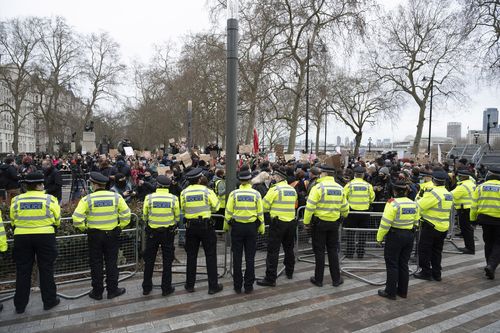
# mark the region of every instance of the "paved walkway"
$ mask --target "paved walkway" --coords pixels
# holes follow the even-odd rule
[[[329,277],[322,288],[315,287],[308,281],[314,269],[310,263],[298,262],[293,280],[281,277],[276,288],[262,288],[257,286],[253,294],[235,294],[232,289],[232,281],[228,278],[223,279],[224,291],[214,296],[207,295],[207,283],[197,283],[195,293],[188,294],[178,285],[175,295],[162,297],[159,289],[155,289],[150,296],[142,296],[140,276],[124,281],[121,285],[127,288],[127,294],[114,300],[95,301],[87,297],[74,300],[62,300],[61,305],[50,311],[43,311],[39,292],[33,292],[26,314],[16,315],[11,301],[6,302],[4,310],[0,315],[0,332],[93,332],[221,332],[370,332],[500,332],[500,279],[492,281],[483,278],[484,254],[480,246],[475,256],[450,254],[444,256],[443,282],[427,282],[411,279],[408,299],[392,301],[381,298],[376,295],[377,288],[345,276],[345,283],[338,288],[331,287]],[[89,287],[89,282],[80,284],[60,287],[59,291],[69,294],[75,294]],[[385,273],[372,272],[367,276],[379,280],[384,278]],[[261,267],[256,273],[264,274]],[[182,276],[178,276],[177,281],[182,280]]]

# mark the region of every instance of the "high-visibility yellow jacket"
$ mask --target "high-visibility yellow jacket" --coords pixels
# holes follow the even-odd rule
[[[453,195],[443,186],[437,186],[426,191],[423,196],[417,203],[420,209],[420,213],[421,217],[433,225],[434,225],[435,229],[441,232],[446,232],[449,228],[451,211],[453,204]]]
[[[158,188],[155,193],[150,194],[146,196],[143,206],[143,217],[145,221],[147,221],[149,227],[154,229],[163,227],[163,228],[175,225],[180,221],[180,204],[178,198],[174,195],[170,193],[168,189],[164,188]]]
[[[231,192],[228,197],[225,213],[224,230],[229,230],[229,221],[233,220],[238,223],[251,223],[256,221],[260,221],[260,225],[264,226],[263,205],[260,193],[252,188],[251,184],[242,184],[239,188]]]
[[[264,212],[269,212],[272,219],[276,217],[281,221],[285,222],[289,222],[295,219],[295,211],[297,200],[297,193],[292,186],[288,185],[286,181],[281,181],[270,188],[267,193],[263,199]]]
[[[420,183],[420,188],[419,192],[416,197],[416,200],[418,200],[423,197],[424,194],[426,190],[430,189],[435,187],[435,185],[432,180],[431,181],[425,182],[421,184]]]
[[[419,209],[417,203],[406,197],[399,198],[393,198],[387,201],[379,227],[376,238],[377,238],[377,242],[381,242],[389,230],[390,228],[405,229],[412,229],[418,226],[418,222],[420,218]]]
[[[375,194],[373,188],[373,186],[361,178],[355,178],[345,185],[344,190],[345,195],[351,209],[361,211],[365,211],[369,209],[375,198]]]
[[[477,186],[477,187],[473,194],[473,200],[470,213],[470,217],[471,221],[476,221],[479,214],[484,214],[496,218],[500,218],[500,180],[489,180]]]
[[[15,227],[14,235],[31,234],[51,234],[55,233],[54,227],[60,226],[60,207],[56,198],[51,195],[46,194],[42,191],[29,191],[15,197],[12,202],[10,208],[10,215],[12,227]]]
[[[336,222],[341,217],[346,217],[349,212],[349,205],[345,196],[344,191],[342,186],[335,182],[334,178],[330,176],[326,176],[319,179],[317,184],[312,189],[309,195],[306,206],[304,217],[304,225],[310,224],[313,215],[324,221]]]
[[[7,251],[8,247],[7,243],[7,239],[6,235],[5,226],[3,223],[1,213],[0,216],[0,252],[4,252]]]
[[[215,193],[204,185],[195,184],[189,186],[181,192],[180,199],[181,211],[186,219],[195,219],[199,217],[204,218],[210,218],[212,213],[220,209],[220,203]]]
[[[225,180],[221,179],[219,179],[215,181],[214,186],[214,191],[218,198],[220,203],[220,209],[224,209],[226,206],[226,201],[225,184]]]
[[[476,187],[475,182],[469,179],[458,184],[456,188],[452,192],[455,209],[470,209],[472,205],[472,197]]]
[[[99,190],[82,198],[78,204],[72,216],[74,225],[80,230],[91,229],[96,229],[108,231],[112,230],[118,226],[123,230],[130,222],[131,212],[123,197],[116,193],[106,190]]]

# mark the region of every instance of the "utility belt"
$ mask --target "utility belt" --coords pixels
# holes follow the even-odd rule
[[[212,228],[214,227],[215,223],[211,218],[204,218],[200,216],[200,217],[192,219],[184,219],[185,223],[186,229],[193,228],[201,228],[205,229]]]
[[[318,226],[328,224],[326,225],[331,225],[332,223],[336,223],[340,221],[340,219],[339,219],[335,221],[329,221],[323,220],[315,216],[313,216],[311,223],[312,226]]]
[[[409,233],[415,233],[416,229],[417,228],[408,229],[404,229],[392,227],[389,230],[390,233]]]
[[[227,222],[230,226],[236,224],[234,223],[243,224],[249,224],[247,225],[253,224],[258,222],[260,225],[260,221],[258,221],[258,219],[253,220],[255,221],[247,222],[239,222],[234,219],[231,219]]]
[[[105,230],[90,228],[86,231],[88,235],[101,234],[105,234],[109,236],[112,235],[116,235],[116,236],[120,235],[122,230],[121,229],[118,225],[114,229],[110,230]]]
[[[291,223],[295,223],[296,221],[296,219],[294,219],[290,221],[285,221],[281,220],[277,217],[273,217],[271,221],[273,222],[271,223],[284,223],[286,224]]]
[[[434,224],[429,221],[425,219],[421,219],[422,223],[422,226],[423,228],[436,229]]]
[[[145,228],[146,232],[149,233],[159,234],[172,233],[176,233],[177,227],[176,223],[172,225],[167,227],[163,227],[153,228],[148,225]]]

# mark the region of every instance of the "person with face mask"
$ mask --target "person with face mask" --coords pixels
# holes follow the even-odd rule
[[[132,190],[132,186],[130,182],[128,181],[126,176],[118,172],[115,176],[115,183],[111,189],[111,191],[112,191],[119,194],[124,198],[127,203],[131,201],[132,197],[136,196],[136,192]]]
[[[58,202],[60,203],[62,199],[62,187],[63,183],[61,175],[58,169],[54,166],[50,160],[44,160],[42,163],[42,168],[45,179],[45,193],[52,195],[57,198]]]

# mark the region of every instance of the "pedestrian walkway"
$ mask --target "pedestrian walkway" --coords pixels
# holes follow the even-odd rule
[[[143,296],[140,277],[124,281],[121,285],[128,289],[124,296],[111,300],[95,301],[87,297],[76,300],[63,300],[60,306],[50,311],[43,311],[39,292],[33,292],[25,314],[16,315],[11,301],[4,303],[4,310],[0,315],[0,332],[100,332],[233,332],[393,332],[500,332],[500,280],[488,280],[483,277],[484,255],[482,246],[478,246],[475,256],[452,254],[445,254],[443,262],[443,282],[433,282],[411,279],[408,299],[392,301],[376,296],[377,288],[347,277],[344,284],[337,288],[332,287],[330,279],[325,277],[323,289],[314,286],[308,281],[315,268],[310,263],[298,262],[293,280],[280,277],[276,288],[264,288],[256,286],[254,293],[249,295],[233,293],[231,278],[223,278],[224,291],[214,296],[207,295],[207,283],[197,283],[195,293],[186,293],[180,285],[173,296],[161,297],[161,290],[155,289],[150,296]],[[65,292],[74,294],[89,287],[89,281],[82,284],[61,287]],[[385,273],[371,273],[371,277],[378,279],[383,278]],[[257,275],[263,276],[263,268],[257,270]]]

